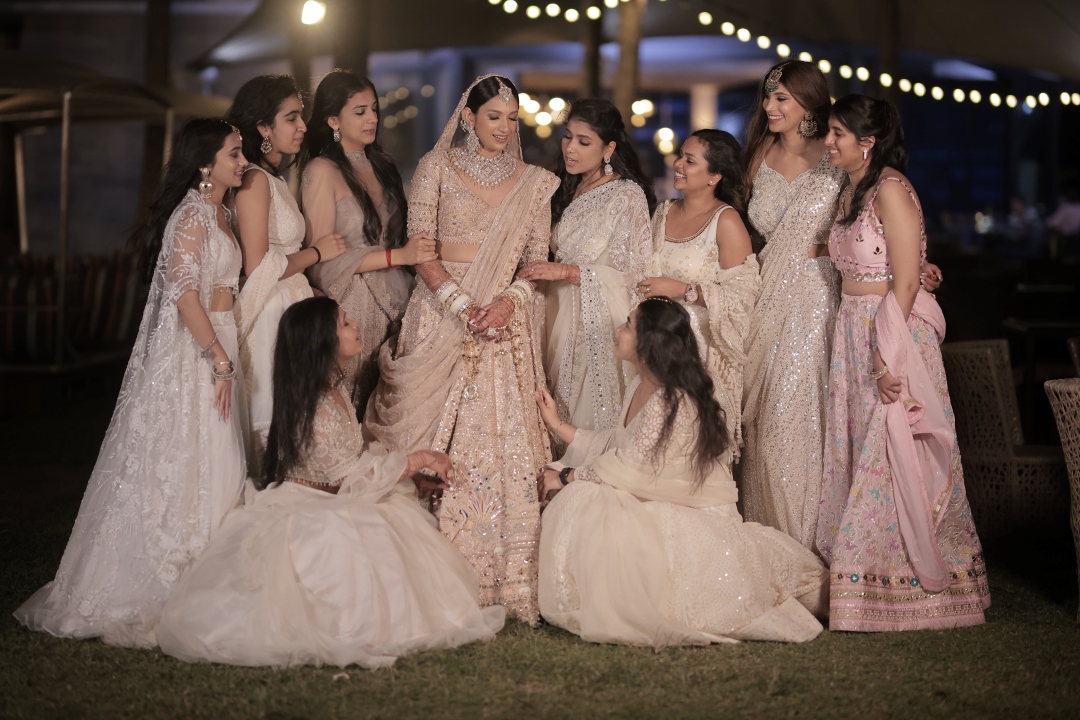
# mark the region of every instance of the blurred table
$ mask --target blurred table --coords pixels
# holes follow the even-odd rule
[[[1027,442],[1035,442],[1034,414],[1036,394],[1042,390],[1036,386],[1037,352],[1038,343],[1043,340],[1061,339],[1063,346],[1065,340],[1070,337],[1080,335],[1080,318],[1073,320],[1054,321],[1008,318],[1003,321],[1003,325],[1007,331],[1019,337],[1022,343],[1024,360],[1023,369],[1024,390],[1021,405],[1021,418]]]

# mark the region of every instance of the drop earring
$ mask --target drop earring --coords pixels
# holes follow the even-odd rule
[[[613,172],[613,170],[610,161],[610,157],[604,157],[604,167],[603,172],[605,176],[610,176]]]
[[[868,155],[869,151],[866,147],[862,151],[862,157],[864,161],[868,159]]]
[[[341,137],[340,133],[338,129],[334,129],[332,136],[333,140],[335,143],[340,142]]]
[[[798,132],[804,138],[812,138],[816,135],[818,128],[815,118],[810,112],[806,112],[802,120],[799,125]]]
[[[271,142],[269,136],[263,136],[263,139],[260,145],[260,150],[263,155],[267,155],[273,151],[273,147]]]
[[[461,119],[461,125],[466,134],[466,140],[465,144],[467,149],[471,152],[475,153],[479,151],[480,147],[480,142],[473,126],[468,123],[464,118]]]
[[[206,167],[200,168],[201,180],[198,187],[200,195],[204,200],[208,200],[211,198],[213,191],[213,185],[209,178],[210,169]]]

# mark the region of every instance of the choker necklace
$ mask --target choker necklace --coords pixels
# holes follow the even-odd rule
[[[345,154],[348,160],[357,165],[364,166],[371,165],[371,161],[367,156],[365,151],[362,150],[358,151],[346,151]]]
[[[453,165],[459,170],[482,187],[491,188],[501,185],[516,174],[519,161],[511,155],[504,151],[492,158],[485,157],[464,147],[457,147],[450,150],[449,157]]]

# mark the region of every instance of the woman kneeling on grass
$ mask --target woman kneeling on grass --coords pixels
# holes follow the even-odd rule
[[[272,485],[226,518],[220,531],[166,604],[158,634],[162,651],[187,661],[204,660],[240,665],[355,664],[370,668],[390,666],[397,657],[415,651],[447,648],[492,637],[503,625],[505,614],[501,605],[480,609],[478,580],[468,561],[437,531],[433,518],[416,503],[413,479],[425,467],[438,475],[421,482],[444,489],[453,478],[449,459],[443,452],[386,453],[378,444],[363,448],[361,429],[349,398],[340,390],[344,366],[362,350],[356,325],[329,297],[317,297],[292,304],[283,314],[276,341],[273,368],[274,411],[267,444],[266,479]]]
[[[612,430],[593,432],[560,422],[552,396],[543,391],[536,396],[544,421],[569,447],[557,469],[546,469],[539,480],[542,497],[552,500],[543,517],[540,545],[539,600],[543,618],[588,640],[657,646],[755,640],[807,642],[823,630],[815,615],[825,612],[826,570],[813,554],[787,535],[768,527],[743,522],[736,508],[737,492],[731,473],[732,447],[725,416],[714,395],[713,383],[702,363],[687,309],[665,297],[643,301],[617,330],[615,356],[636,366],[637,378],[628,386],[619,423]]]

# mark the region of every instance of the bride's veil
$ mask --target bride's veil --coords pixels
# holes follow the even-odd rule
[[[494,73],[490,73],[476,78],[463,92],[455,109],[451,115],[436,144],[435,149],[449,150],[460,143],[465,134],[461,126],[462,114],[469,96],[473,89],[480,83],[489,78],[498,78],[501,84],[509,86],[508,81],[505,77]],[[522,159],[522,155],[519,130],[512,133],[508,146],[505,151],[512,154],[518,159]]]

